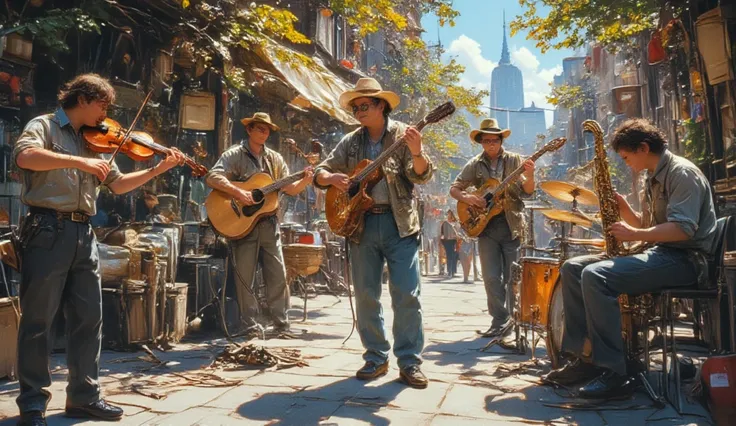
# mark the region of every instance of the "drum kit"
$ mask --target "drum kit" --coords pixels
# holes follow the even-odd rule
[[[508,305],[514,306],[513,317],[515,321],[516,349],[525,353],[527,347],[531,346],[532,359],[539,340],[544,337],[552,365],[556,366],[561,345],[564,326],[564,318],[560,280],[560,267],[565,260],[579,254],[594,254],[603,252],[605,243],[603,238],[579,238],[572,235],[595,236],[597,227],[600,231],[600,222],[595,213],[583,211],[579,206],[598,206],[599,202],[595,193],[587,189],[562,181],[548,181],[539,184],[540,189],[552,198],[562,202],[571,203],[569,210],[556,209],[547,204],[533,203],[525,206],[528,216],[529,228],[526,241],[521,247],[523,256],[513,265],[512,274],[513,290],[508,292]],[[550,248],[536,247],[534,232],[534,217],[537,210],[557,231],[555,236],[550,239]],[[492,341],[487,347],[499,342]],[[531,341],[527,338],[531,331]]]

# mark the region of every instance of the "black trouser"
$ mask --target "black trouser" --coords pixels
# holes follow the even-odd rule
[[[80,223],[58,218],[51,214],[29,214],[23,227],[22,238],[24,245],[22,263],[22,278],[20,293],[22,311],[18,339],[18,374],[21,393],[16,401],[22,413],[36,410],[45,411],[51,395],[45,388],[50,387],[49,358],[52,341],[51,326],[59,308],[63,308],[66,319],[68,380],[66,404],[75,406],[88,404],[99,399],[99,385],[98,380],[102,317],[101,287],[97,243],[89,223]]]
[[[448,240],[442,240],[445,249],[447,265],[447,271],[449,276],[453,276],[456,274],[457,270],[458,254],[456,250],[457,244],[457,239],[450,239]]]

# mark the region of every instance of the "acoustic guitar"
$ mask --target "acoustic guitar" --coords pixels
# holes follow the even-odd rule
[[[404,134],[398,140],[388,147],[373,161],[366,159],[361,161],[355,168],[350,176],[350,183],[347,192],[342,192],[332,185],[327,189],[325,197],[326,201],[325,208],[327,221],[334,234],[349,238],[360,228],[364,217],[364,213],[374,205],[374,200],[368,195],[375,185],[385,178],[381,166],[405,144]],[[436,123],[455,112],[455,105],[451,102],[447,102],[434,109],[414,126],[420,131],[428,124]]]
[[[462,201],[458,201],[457,206],[458,218],[463,229],[470,237],[477,237],[485,228],[490,220],[503,212],[503,203],[508,186],[519,178],[524,171],[523,164],[509,175],[501,182],[493,178],[489,178],[483,185],[471,194],[482,197],[486,202],[486,206],[483,208],[472,206]],[[556,138],[549,142],[541,149],[528,158],[535,161],[545,153],[555,151],[561,148],[566,142],[566,138]]]
[[[220,235],[230,239],[239,239],[249,234],[257,222],[263,217],[275,215],[278,210],[278,191],[284,187],[303,178],[306,171],[301,171],[274,182],[271,176],[266,173],[256,173],[243,182],[232,182],[233,185],[243,190],[252,191],[252,197],[256,203],[250,206],[242,205],[230,195],[218,190],[213,190],[206,199],[205,204],[209,220]]]

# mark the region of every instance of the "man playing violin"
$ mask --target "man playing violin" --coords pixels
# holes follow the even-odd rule
[[[115,100],[115,92],[107,80],[95,74],[83,74],[67,83],[60,91],[58,97],[60,107],[53,113],[36,117],[27,124],[13,150],[13,157],[22,174],[22,201],[30,208],[21,228],[22,256],[20,298],[23,315],[20,320],[18,342],[18,375],[21,393],[16,402],[21,410],[21,425],[45,425],[45,411],[51,396],[46,388],[52,383],[49,371],[50,331],[58,309],[63,307],[67,325],[67,360],[69,369],[66,406],[66,416],[116,420],[122,417],[124,411],[101,400],[98,380],[102,316],[101,282],[97,244],[89,219],[95,214],[100,185],[105,185],[116,194],[129,192],[184,161],[183,154],[172,148],[165,159],[150,169],[122,174],[114,164],[87,148],[79,130],[84,126],[96,126],[105,119],[107,108]]]
[[[371,78],[361,78],[354,89],[343,93],[339,100],[341,107],[351,110],[361,127],[345,136],[324,162],[317,167],[315,183],[320,188],[334,186],[341,191],[347,191],[351,183],[348,174],[364,159],[374,160],[386,149],[404,136],[407,144],[382,166],[385,176],[369,193],[376,205],[365,215],[363,232],[350,243],[350,257],[356,298],[357,326],[365,351],[363,355],[366,364],[355,374],[359,380],[370,380],[385,375],[388,370],[388,355],[391,347],[386,338],[380,300],[382,288],[381,281],[384,262],[387,262],[390,278],[389,285],[394,313],[393,325],[394,347],[402,381],[414,388],[426,388],[429,382],[420,369],[424,339],[420,295],[421,289],[418,252],[420,224],[417,206],[413,191],[415,184],[423,184],[430,181],[435,167],[423,151],[421,135],[417,129],[389,118],[389,114],[400,102],[398,94],[383,90],[378,82]]]
[[[274,332],[278,335],[289,331],[289,323],[287,314],[290,294],[288,289],[280,239],[280,232],[276,216],[262,218],[248,235],[234,242],[234,254],[237,271],[238,285],[236,291],[242,320],[245,324],[247,334],[252,335],[257,331],[258,302],[252,290],[258,263],[262,265],[267,296],[268,314],[274,322]],[[281,154],[264,146],[272,131],[278,131],[279,127],[272,123],[269,115],[258,111],[253,117],[241,119],[248,135],[247,139],[225,151],[206,177],[206,184],[212,188],[230,195],[242,205],[254,205],[256,202],[251,191],[243,190],[232,184],[231,181],[245,181],[256,173],[267,173],[276,181],[289,175],[288,167]],[[282,191],[289,195],[297,195],[312,181],[312,168],[308,167],[303,178],[284,187]]]

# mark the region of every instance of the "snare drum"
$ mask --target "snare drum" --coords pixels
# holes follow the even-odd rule
[[[560,260],[551,258],[524,257],[520,259],[521,269],[521,284],[519,290],[519,323],[526,325],[547,326],[549,321],[549,313],[552,295],[559,277]]]

